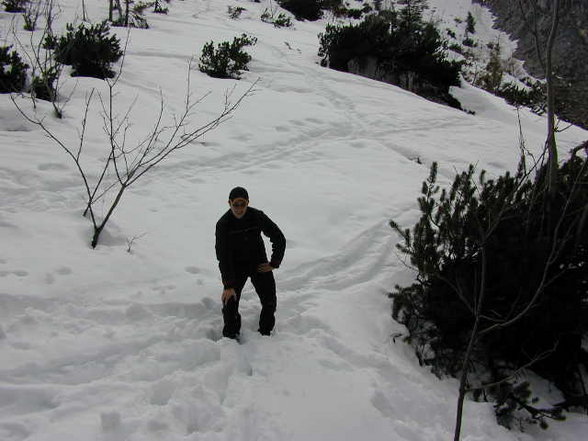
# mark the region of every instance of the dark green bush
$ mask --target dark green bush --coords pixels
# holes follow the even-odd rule
[[[29,0],[3,0],[2,4],[4,5],[4,8],[6,12],[15,13],[25,12],[26,11],[26,7]]]
[[[274,27],[280,28],[285,27],[292,27],[291,18],[282,12],[276,15],[272,10],[265,9],[261,16],[261,20],[266,23],[270,23],[274,25]]]
[[[422,216],[412,230],[403,230],[393,221],[392,226],[405,239],[398,249],[407,254],[418,273],[416,282],[408,287],[397,287],[392,296],[394,300],[393,316],[407,326],[409,341],[414,344],[421,363],[431,366],[437,375],[458,375],[462,368],[467,346],[477,317],[479,326],[468,367],[473,374],[469,387],[478,388],[478,394],[494,399],[498,417],[504,424],[511,420],[513,411],[526,411],[531,419],[544,423],[544,417],[559,418],[559,409],[540,411],[533,407],[530,394],[522,394],[515,382],[522,367],[531,369],[553,383],[569,398],[584,394],[579,368],[588,358],[581,341],[587,337],[588,324],[588,166],[586,158],[574,156],[559,167],[557,193],[549,192],[546,187],[546,168],[539,169],[536,178],[530,178],[522,165],[515,175],[506,174],[494,180],[486,180],[483,171],[477,183],[474,177],[474,167],[456,176],[452,186],[441,191],[436,182],[436,164],[432,168],[430,178],[423,183],[422,194],[418,201]],[[487,388],[482,385],[500,382],[500,387]]]
[[[366,3],[360,8],[349,8],[340,0],[322,0],[321,5],[322,9],[331,11],[335,17],[345,17],[349,18],[360,19],[363,14],[367,14],[373,11],[372,6]]]
[[[490,50],[490,58],[483,72],[481,72],[476,82],[479,86],[496,95],[502,86],[502,80],[504,76],[504,69],[500,52],[500,45],[497,44],[487,45]]]
[[[274,16],[273,23],[274,27],[282,28],[285,27],[292,27],[292,25],[291,18],[287,16],[287,15],[283,13],[279,13],[275,18]]]
[[[112,20],[112,25],[116,27],[128,27],[142,29],[149,29],[149,25],[144,15],[145,10],[155,5],[153,3],[135,2],[131,0],[125,1],[125,10],[120,15],[118,19]]]
[[[24,90],[26,82],[26,72],[29,66],[23,62],[17,52],[13,51],[10,52],[11,46],[0,46],[0,93],[20,92]]]
[[[506,84],[502,86],[497,91],[497,95],[505,99],[510,105],[519,106],[530,108],[534,113],[543,114],[546,108],[546,98],[544,90],[540,83],[536,82],[531,84],[530,84],[528,88],[523,88],[511,83]]]
[[[49,101],[55,101],[57,93],[55,83],[59,75],[59,70],[55,66],[47,71],[33,77],[31,85],[31,89],[34,96],[39,99]]]
[[[343,8],[344,6],[343,0],[323,0],[320,2],[322,8],[328,10],[334,11],[339,8]]]
[[[237,19],[241,16],[242,12],[246,11],[246,9],[242,7],[228,6],[227,10],[228,14],[231,19]]]
[[[477,44],[472,38],[466,37],[462,42],[463,46],[470,47],[476,47],[477,45]]]
[[[444,43],[433,24],[424,22],[414,16],[409,16],[391,11],[385,11],[375,15],[367,16],[362,23],[341,26],[327,25],[325,33],[319,35],[320,42],[319,55],[322,59],[320,64],[342,71],[349,71],[351,62],[361,64],[370,59],[376,60],[378,73],[385,80],[427,97],[434,95],[447,95],[450,86],[459,84],[459,75],[462,63],[446,60],[444,53]],[[411,81],[406,80],[410,76]]]
[[[448,49],[450,49],[457,53],[462,54],[464,53],[464,48],[460,45],[456,43],[451,43],[450,45],[449,43]]]
[[[467,18],[466,21],[466,33],[471,34],[475,33],[476,31],[475,29],[476,21],[471,12],[468,12]]]
[[[360,19],[363,15],[365,10],[361,9],[346,8],[342,10],[342,11],[346,17],[354,19]]]
[[[109,36],[109,26],[105,21],[98,24],[88,26],[82,22],[75,30],[72,24],[67,24],[67,34],[58,39],[55,46],[55,59],[62,64],[71,65],[73,69],[72,76],[87,76],[102,79],[114,77],[114,73],[111,68],[111,64],[119,60],[123,53],[120,47],[120,41],[116,35]],[[50,46],[51,41],[46,41],[46,45]]]
[[[303,20],[316,21],[322,17],[322,0],[278,0],[279,5],[293,14],[297,20]]]
[[[153,12],[155,13],[162,14],[166,14],[169,12],[169,8],[162,5],[163,1],[161,0],[155,0],[153,4],[154,6]],[[167,3],[171,0],[163,0]]]
[[[43,41],[42,47],[47,50],[55,50],[57,46],[59,41],[58,37],[52,34],[53,33],[48,33]]]
[[[248,69],[247,65],[252,57],[242,49],[246,46],[250,46],[256,44],[257,40],[255,37],[250,37],[243,33],[240,37],[235,37],[231,43],[227,42],[218,43],[215,49],[213,41],[209,42],[204,45],[200,59],[199,70],[212,77],[219,78],[239,78],[240,71]]]

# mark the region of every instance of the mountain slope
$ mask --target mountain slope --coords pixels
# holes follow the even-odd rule
[[[0,96],[0,135],[3,159],[0,169],[0,440],[163,440],[446,440],[452,435],[457,382],[437,379],[417,363],[410,348],[391,339],[404,328],[392,321],[386,292],[414,277],[394,252],[395,237],[386,222],[392,217],[407,227],[418,218],[416,198],[432,161],[438,161],[443,182],[473,161],[494,175],[517,165],[519,134],[516,111],[493,96],[467,86],[454,92],[476,116],[438,105],[392,86],[322,68],[317,63],[318,35],[325,23],[296,23],[295,29],[277,29],[258,20],[267,3],[192,0],[172,2],[168,16],[148,14],[151,30],[132,30],[116,98],[121,115],[134,100],[128,143],[145,135],[154,124],[162,91],[168,115],[182,111],[188,62],[210,39],[219,42],[245,32],[258,38],[250,68],[241,81],[212,79],[193,69],[191,83],[195,98],[210,92],[191,121],[199,125],[221,108],[227,89],[238,95],[259,78],[259,83],[230,120],[198,142],[169,159],[126,194],[96,250],[89,249],[90,223],[81,216],[84,201],[80,180],[65,154],[35,127],[25,124],[7,95]],[[289,238],[286,259],[276,274],[279,289],[276,333],[269,339],[257,335],[258,299],[248,285],[241,306],[244,323],[242,346],[220,338],[220,283],[214,255],[214,224],[226,209],[227,193],[236,184],[248,188],[252,205],[269,213]],[[38,111],[58,136],[75,146],[85,99],[92,87],[105,94],[103,81],[71,78],[64,87],[64,96],[73,93],[62,121],[50,118],[50,107],[40,103]],[[464,439],[493,440],[532,439],[497,427],[490,404],[467,403]],[[107,155],[97,102],[91,113],[83,162],[91,167]],[[521,121],[527,147],[537,153],[544,142],[544,119],[521,110]],[[573,440],[587,428],[586,418],[571,416],[570,422],[534,436],[538,439]],[[563,152],[586,138],[586,131],[573,128],[561,134],[559,144]],[[63,1],[59,26],[79,15],[79,3]],[[105,4],[91,4],[88,13],[95,22],[106,16]],[[240,20],[228,19],[227,5],[247,7]],[[13,17],[2,13],[0,25],[6,37]],[[126,30],[114,30],[124,39]]]

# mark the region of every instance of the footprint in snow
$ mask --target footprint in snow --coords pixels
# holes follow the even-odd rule
[[[55,272],[60,275],[71,275],[73,272],[71,268],[64,266],[59,268],[55,271]]]
[[[29,275],[29,274],[27,271],[23,270],[15,270],[11,271],[0,271],[0,277],[6,277],[12,275],[14,275],[18,277],[25,277]]]
[[[39,165],[37,168],[40,171],[55,171],[66,170],[68,167],[63,164],[59,163],[44,163]]]

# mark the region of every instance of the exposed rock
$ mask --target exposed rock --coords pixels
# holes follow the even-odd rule
[[[557,112],[560,117],[588,129],[588,48],[588,0],[561,0],[562,10],[553,52],[554,70],[556,76]],[[536,22],[539,39],[539,48],[544,49],[550,31],[553,0],[473,0],[490,8],[497,18],[496,25],[502,30],[512,35],[513,39],[518,40],[518,47],[515,56],[524,60],[526,69],[534,76],[541,78],[545,75],[541,59],[545,54],[538,55],[534,29]],[[538,5],[535,11],[532,6],[533,1]]]
[[[435,85],[425,80],[422,76],[415,72],[409,71],[396,72],[388,68],[383,68],[380,62],[374,56],[367,56],[360,59],[356,58],[352,59],[348,62],[346,71],[351,73],[398,86],[404,89],[419,95],[431,101],[459,109],[462,109],[461,105],[457,99],[450,95],[449,91]]]

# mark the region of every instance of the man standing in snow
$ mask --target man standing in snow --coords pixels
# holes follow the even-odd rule
[[[241,186],[232,189],[229,195],[229,209],[219,220],[216,225],[216,253],[223,284],[222,302],[223,306],[222,310],[224,323],[223,336],[230,338],[237,339],[240,333],[241,319],[238,309],[241,292],[249,277],[261,301],[262,308],[259,321],[259,332],[263,335],[270,335],[275,323],[276,297],[276,286],[272,271],[278,268],[284,256],[286,240],[278,226],[266,215],[261,211],[249,206],[248,192]],[[272,253],[269,263],[261,233],[269,237],[272,245]]]

